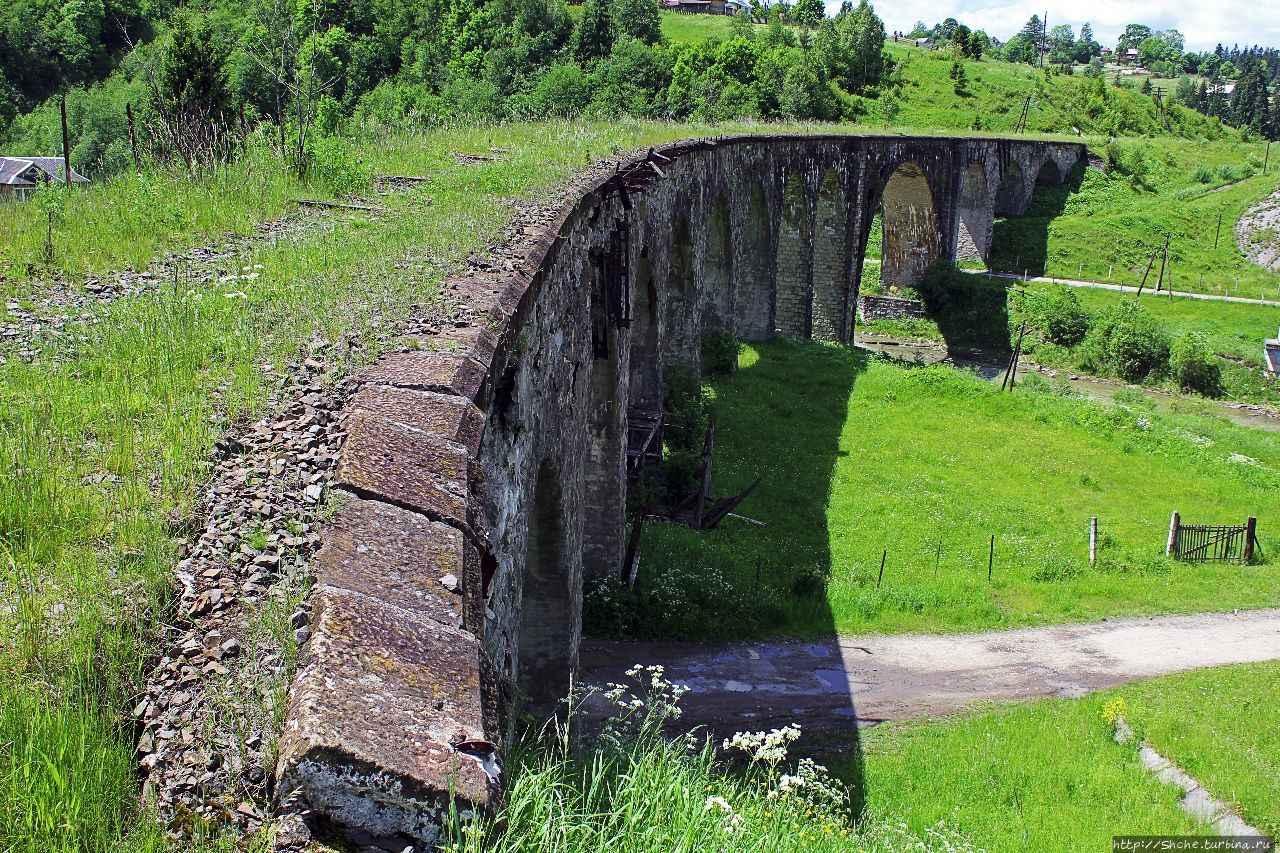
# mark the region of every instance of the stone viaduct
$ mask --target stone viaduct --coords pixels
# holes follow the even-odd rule
[[[292,689],[277,775],[281,797],[299,792],[312,808],[340,825],[430,843],[437,841],[452,793],[462,812],[490,807],[502,794],[500,753],[521,704],[545,710],[566,694],[576,664],[584,573],[619,573],[624,551],[628,407],[660,405],[663,370],[676,362],[697,366],[701,337],[712,331],[755,342],[777,335],[847,342],[851,336],[862,259],[875,211],[883,210],[883,280],[911,285],[933,261],[986,256],[995,217],[1024,213],[1037,182],[1058,183],[1086,155],[1083,145],[1019,140],[880,136],[753,136],[684,142],[594,169],[568,188],[562,208],[524,226],[508,260],[442,286],[449,319],[421,349],[388,354],[366,372],[349,404],[337,485],[348,494],[328,526],[311,597],[311,635]]]

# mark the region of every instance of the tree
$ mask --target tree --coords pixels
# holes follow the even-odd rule
[[[1076,42],[1073,28],[1067,24],[1061,24],[1053,27],[1049,32],[1047,38],[1047,44],[1050,62],[1061,65],[1071,63],[1074,59]]]
[[[228,121],[231,104],[228,76],[225,66],[229,53],[226,42],[205,17],[183,9],[174,14],[158,65],[150,79],[153,116],[147,127],[156,155],[164,159],[175,159],[189,165],[207,163],[228,158],[235,147],[235,129]]]
[[[791,22],[801,26],[816,27],[825,19],[825,8],[823,0],[797,0],[791,9],[789,16]]]
[[[618,32],[639,40],[649,45],[656,44],[661,38],[661,21],[659,9],[656,0],[614,0],[613,4],[615,25]]]
[[[822,58],[828,75],[850,92],[857,93],[880,82],[885,70],[886,62],[884,47],[886,36],[883,23],[866,0],[862,0],[853,12],[836,23],[835,51]]]
[[[571,42],[571,53],[574,60],[580,63],[585,64],[609,55],[615,40],[614,20],[603,0],[586,0],[582,8],[581,16],[574,30]]]
[[[1117,53],[1123,55],[1125,51],[1131,48],[1138,48],[1141,43],[1153,35],[1151,28],[1145,25],[1137,24],[1130,24],[1126,27],[1117,44]]]

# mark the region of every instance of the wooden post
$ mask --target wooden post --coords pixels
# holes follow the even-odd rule
[[[1089,561],[1091,566],[1095,566],[1097,558],[1098,519],[1096,516],[1095,516],[1090,519],[1089,542]]]
[[[762,557],[758,555],[755,562],[755,589],[758,591],[760,587],[761,577],[761,567]]]
[[[1248,517],[1246,524],[1245,541],[1244,545],[1243,558],[1245,562],[1252,560],[1254,551],[1254,544],[1256,536],[1256,525],[1257,521],[1256,517]]]
[[[1178,558],[1178,539],[1180,524],[1180,518],[1179,514],[1176,510],[1172,511],[1166,550],[1166,556]]]
[[[1169,236],[1167,233],[1161,259],[1161,265],[1155,290],[1159,294],[1164,279],[1168,256],[1168,250]],[[1156,252],[1160,253],[1161,249]]]
[[[1147,267],[1144,273],[1139,286],[1137,294],[1137,297],[1140,297],[1145,286],[1150,271],[1154,264],[1154,261],[1160,250],[1155,250],[1152,254]]]
[[[132,154],[135,170],[140,170],[140,159],[138,151],[135,120],[133,111],[130,103],[126,103],[126,112],[128,128]]]
[[[994,555],[994,533],[990,537],[988,572],[988,582],[990,583],[992,579]]]
[[[72,180],[71,164],[69,154],[69,133],[66,103],[66,94],[61,95],[60,104],[62,135],[62,141],[64,168],[64,178],[66,186],[71,186]]]
[[[1011,380],[1011,376],[1016,368],[1016,361],[1020,351],[1020,347],[1025,329],[1025,318],[1020,324],[1017,341],[1004,377],[1002,381],[1001,391],[1005,391],[1006,387],[1012,388]]]
[[[1265,177],[1268,173],[1269,159],[1269,155],[1271,144],[1270,139],[1267,143],[1265,156],[1264,159],[1263,174]]]
[[[881,587],[887,555],[887,549],[882,551],[882,558],[879,570],[877,585],[877,590]]]
[[[1021,347],[1025,330],[1025,320],[1020,327],[1019,336],[1016,343],[1012,359],[1008,387],[1010,392],[1014,389],[1016,382],[1016,375],[1020,358]]]
[[[1220,212],[1217,223],[1217,228],[1215,234],[1214,249],[1215,251],[1218,247],[1219,240],[1223,218],[1223,212],[1220,208]]]
[[[940,563],[940,557],[942,545],[942,536],[939,532],[935,554],[935,567],[934,576],[936,579]]]

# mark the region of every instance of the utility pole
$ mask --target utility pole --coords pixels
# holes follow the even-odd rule
[[[1265,177],[1268,173],[1269,157],[1270,149],[1272,142],[1269,140],[1267,143],[1265,155],[1264,159],[1263,174]]]
[[[65,92],[61,97],[60,103],[64,173],[65,184],[69,187],[72,183],[72,174],[69,153],[69,134],[67,114],[66,97]]]

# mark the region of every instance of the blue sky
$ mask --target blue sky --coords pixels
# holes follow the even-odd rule
[[[1050,26],[1069,22],[1077,31],[1086,22],[1092,23],[1097,41],[1111,47],[1127,23],[1144,23],[1157,29],[1175,27],[1185,35],[1188,50],[1210,50],[1217,44],[1260,44],[1280,47],[1280,3],[1275,0],[1212,0],[1208,2],[1131,0],[1032,0],[1034,4],[1001,0],[871,0],[889,32],[910,30],[916,20],[924,20],[929,26],[950,16],[1003,40],[1019,30],[1033,14],[1044,15],[1047,9]],[[827,6],[833,12],[839,8],[839,0],[828,0]]]

